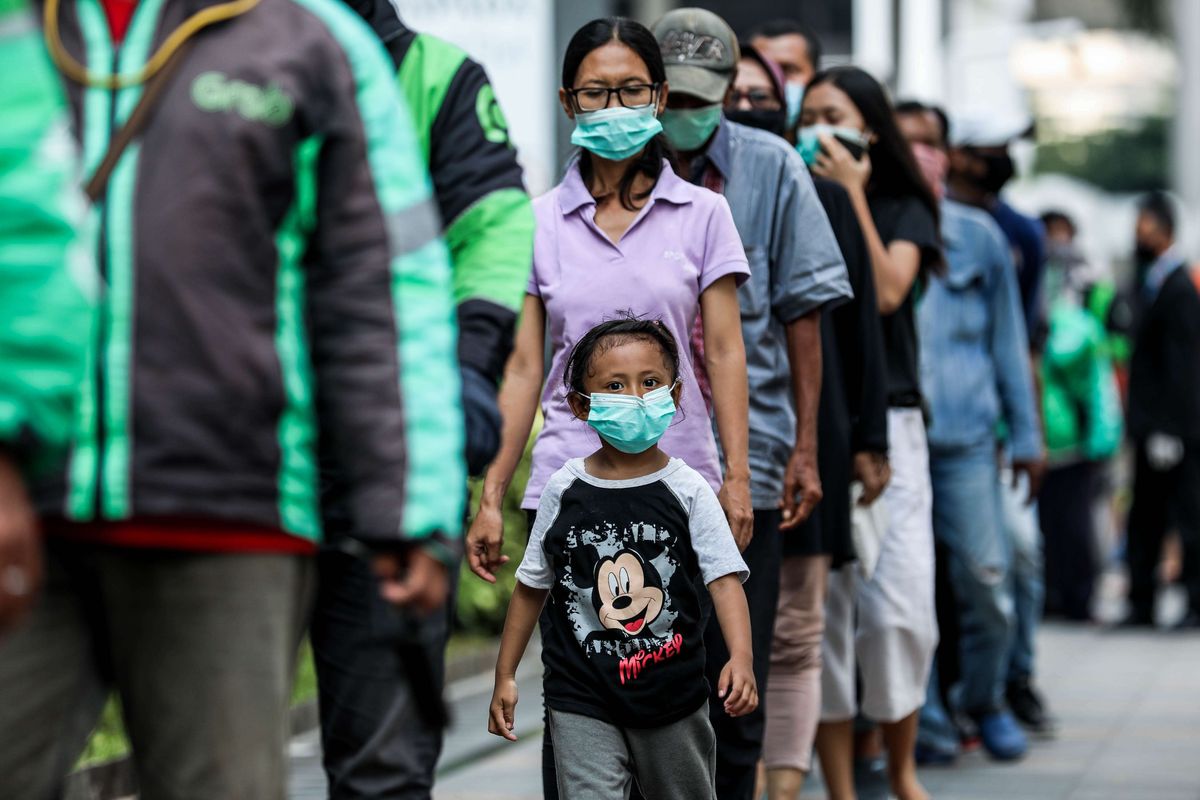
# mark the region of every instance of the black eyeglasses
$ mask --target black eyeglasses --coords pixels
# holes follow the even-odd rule
[[[735,108],[743,101],[747,101],[752,108],[760,110],[777,110],[783,107],[771,91],[764,89],[737,90],[733,88],[729,98],[728,107]]]
[[[616,93],[620,106],[633,109],[646,107],[653,103],[661,84],[654,84],[633,84],[616,87],[587,87],[568,90],[568,94],[573,100],[577,111],[583,112],[600,110],[608,107],[612,95]]]

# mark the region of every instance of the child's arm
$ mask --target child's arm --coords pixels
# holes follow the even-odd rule
[[[501,640],[495,675],[495,685],[490,707],[488,727],[489,732],[515,742],[518,738],[512,733],[515,723],[515,708],[518,698],[518,693],[515,675],[519,663],[525,651],[548,594],[548,590],[532,588],[518,581],[509,605]]]
[[[728,574],[711,582],[708,587],[717,615],[720,628],[730,654],[730,659],[721,672],[718,688],[718,696],[725,699],[724,708],[731,717],[737,717],[751,712],[758,706],[758,696],[752,661],[751,627],[746,598],[738,574]]]

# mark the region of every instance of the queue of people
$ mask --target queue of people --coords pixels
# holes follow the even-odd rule
[[[712,11],[677,8],[648,28],[627,18],[594,19],[574,33],[563,57],[558,97],[577,148],[556,187],[532,202],[485,70],[456,47],[410,29],[384,0],[236,0],[192,6],[177,0],[40,0],[37,10],[19,0],[0,12],[0,63],[20,64],[31,80],[0,92],[7,124],[0,136],[0,594],[0,797],[57,797],[110,691],[119,694],[142,797],[283,798],[289,688],[301,637],[313,642],[329,797],[430,798],[447,715],[441,697],[455,577],[461,556],[483,581],[505,568],[503,497],[522,490],[528,536],[500,646],[487,730],[512,741],[535,709],[519,706],[515,670],[537,627],[544,667],[543,791],[547,798],[797,799],[817,757],[830,799],[856,798],[859,762],[878,759],[895,798],[923,799],[918,765],[949,764],[978,744],[996,761],[1015,761],[1057,725],[1036,684],[1036,629],[1044,611],[1088,621],[1100,563],[1094,512],[1123,431],[1119,375],[1128,374],[1128,427],[1138,457],[1128,535],[1132,626],[1151,625],[1163,536],[1178,530],[1191,627],[1200,626],[1200,285],[1177,245],[1171,201],[1153,194],[1139,207],[1137,285],[1127,298],[1086,270],[1066,213],[1031,219],[1001,199],[1021,126],[891,99],[885,87],[857,66],[822,67],[820,41],[795,21],[770,21],[740,38]],[[511,487],[540,411],[528,484]],[[465,527],[468,474],[482,477],[479,506]]]

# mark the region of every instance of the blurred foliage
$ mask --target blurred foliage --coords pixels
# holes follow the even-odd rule
[[[515,587],[515,570],[522,557],[527,539],[527,518],[521,503],[529,476],[532,446],[540,427],[540,418],[531,435],[524,455],[515,472],[504,501],[504,540],[502,552],[510,558],[509,564],[497,571],[497,584],[489,584],[474,575],[464,561],[461,571],[458,589],[456,623],[458,629],[477,635],[498,635],[502,630],[509,600]],[[477,509],[481,488],[481,481],[474,481],[471,490],[471,509]]]
[[[123,756],[129,752],[129,743],[124,731],[119,703],[115,694],[109,697],[96,727],[77,763],[77,768],[106,762]]]
[[[1033,172],[1040,174],[1065,174],[1090,183],[1106,191],[1120,193],[1144,192],[1163,188],[1168,182],[1167,165],[1169,161],[1169,121],[1162,116],[1144,119],[1138,127],[1127,129],[1114,129],[1082,137],[1038,144]]]

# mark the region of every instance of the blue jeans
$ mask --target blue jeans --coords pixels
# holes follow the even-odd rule
[[[1003,524],[1001,492],[994,445],[989,442],[969,449],[931,452],[930,465],[933,488],[933,517],[935,537],[949,550],[949,577],[959,609],[960,633],[961,684],[955,690],[957,705],[973,716],[1001,709],[1015,617],[1011,580],[1012,548]]]
[[[960,752],[959,733],[942,701],[939,690],[938,668],[935,660],[927,688],[926,700],[920,711],[917,740],[918,744],[942,753],[956,754]]]
[[[1006,680],[1010,682],[1031,678],[1034,673],[1036,631],[1041,618],[1044,598],[1043,547],[1036,505],[1027,505],[1028,483],[1023,474],[1017,486],[1012,488],[1012,472],[1006,468],[1001,476],[1002,483],[1004,524],[1013,550],[1013,564],[1011,582],[1015,602],[1016,624],[1008,661]],[[1090,498],[1080,498],[1080,502],[1090,503]]]

